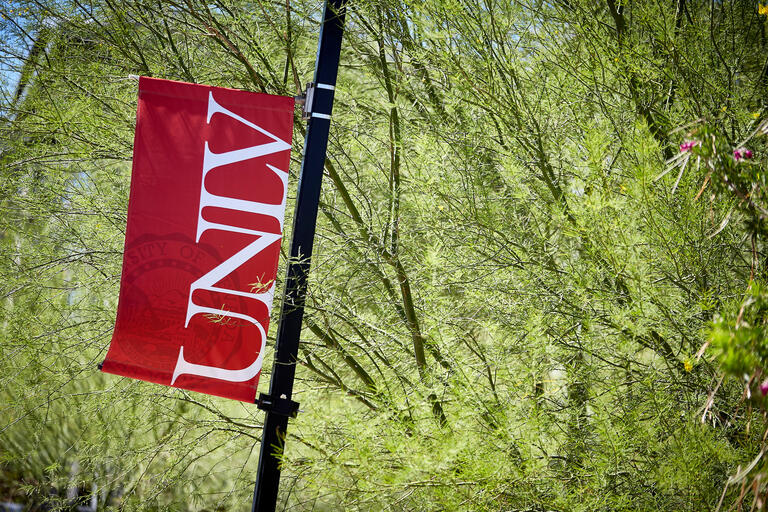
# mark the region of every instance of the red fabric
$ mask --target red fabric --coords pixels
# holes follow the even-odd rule
[[[107,372],[216,395],[254,403],[259,372],[246,380],[241,380],[255,371],[266,341],[261,334],[268,332],[270,300],[259,294],[268,290],[275,279],[279,254],[282,215],[266,214],[260,211],[277,205],[277,210],[284,211],[285,185],[290,158],[294,102],[292,98],[141,77],[139,84],[138,111],[124,256],[116,323],[112,341],[101,370]],[[189,364],[242,372],[237,374],[224,372],[222,378],[200,375],[214,370],[189,370]],[[230,155],[221,161],[206,157],[206,143],[210,153]],[[204,162],[221,164],[209,169],[204,180]],[[228,152],[247,148],[257,156]],[[220,279],[209,282],[217,269],[224,269]],[[230,202],[210,206],[211,201]]]

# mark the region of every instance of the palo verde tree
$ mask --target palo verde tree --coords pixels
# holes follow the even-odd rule
[[[745,341],[734,357],[722,330],[734,325],[748,281],[764,280],[763,197],[766,69],[766,15],[755,2],[635,1],[362,0],[350,3],[296,385],[303,411],[289,428],[281,500],[287,510],[698,510],[739,503],[765,492],[741,471],[763,451],[764,419],[744,402],[742,377],[723,378],[747,370],[753,394],[763,379],[760,347]],[[262,418],[257,408],[97,373],[114,321],[129,181],[137,74],[293,96],[312,75],[320,6],[317,2],[167,1],[40,1],[14,2],[3,8],[2,32],[12,43],[1,60],[18,78],[2,100],[0,173],[2,458],[4,498],[66,506],[77,496],[119,509],[247,509]],[[293,191],[304,130],[297,118],[292,187]],[[705,152],[706,133],[715,136],[718,159]],[[744,147],[752,152],[748,164],[732,151]],[[741,320],[761,326],[762,312]]]

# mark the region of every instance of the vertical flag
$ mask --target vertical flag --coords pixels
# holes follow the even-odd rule
[[[274,292],[286,200],[294,105],[294,98],[141,77],[139,83],[139,98],[131,185],[119,301],[114,335],[101,371],[253,403],[262,362]]]

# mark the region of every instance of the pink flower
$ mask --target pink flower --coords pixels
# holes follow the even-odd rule
[[[738,161],[742,159],[751,159],[753,155],[752,151],[748,149],[742,148],[738,148],[733,151],[733,156],[736,161]]]
[[[765,379],[760,385],[760,390],[763,396],[765,396],[767,393],[768,395],[768,379]]]
[[[700,141],[695,140],[691,140],[685,142],[680,145],[680,151],[683,152],[689,151],[691,149],[695,146],[700,144]]]

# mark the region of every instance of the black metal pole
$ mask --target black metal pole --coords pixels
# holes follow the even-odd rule
[[[280,474],[280,459],[283,450],[289,415],[294,415],[298,405],[291,400],[303,316],[308,274],[310,266],[321,185],[329,133],[330,120],[344,26],[346,0],[326,0],[318,47],[313,91],[308,91],[305,109],[310,112],[307,129],[299,183],[289,261],[278,331],[269,395],[260,397],[258,406],[266,410],[252,512],[273,512],[276,508]]]

